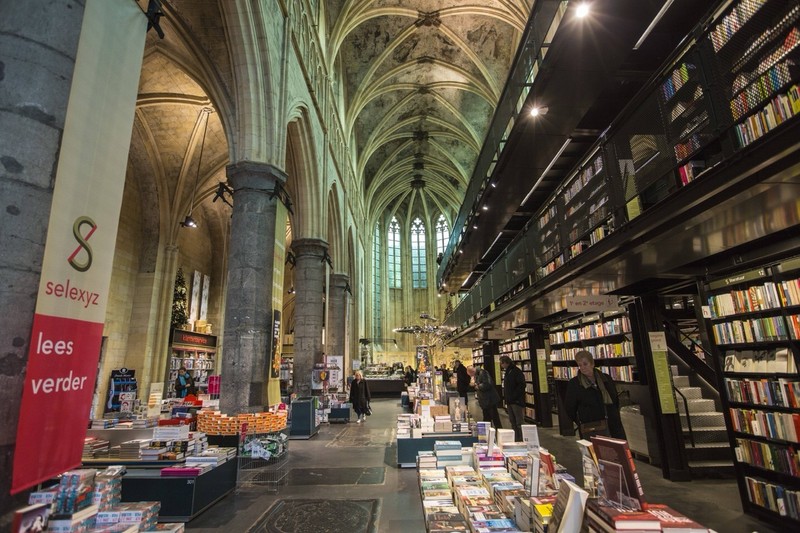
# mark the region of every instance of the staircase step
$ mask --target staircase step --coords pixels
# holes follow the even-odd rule
[[[686,456],[689,462],[698,461],[717,461],[726,462],[728,466],[733,466],[733,451],[727,443],[699,443],[694,447],[687,443],[685,449]]]
[[[678,387],[678,390],[684,395],[687,400],[696,399],[703,399],[702,390],[700,387]],[[681,402],[682,400],[679,394],[678,397],[678,401]]]
[[[678,365],[670,365],[671,374],[674,376],[678,376],[679,374],[679,372]]]
[[[705,443],[728,443],[728,436],[726,426],[698,427],[692,427],[692,434],[696,444]],[[690,435],[687,429],[683,433],[686,442],[690,443]],[[687,448],[692,445],[687,444]]]
[[[689,460],[688,465],[690,470],[695,477],[719,478],[729,478],[735,476],[735,470],[732,461],[714,460]]]
[[[712,412],[696,413],[692,411],[692,407],[690,404],[690,415],[687,415],[681,412],[681,423],[684,429],[688,428],[689,419],[691,419],[692,428],[709,427],[724,427],[725,423],[724,416],[721,412]]]
[[[678,388],[690,387],[691,385],[689,381],[689,376],[684,376],[674,375],[673,378],[673,385]]]
[[[716,407],[712,399],[686,399],[689,406],[689,414],[706,413],[716,412]],[[677,398],[678,411],[681,413],[685,413],[684,403],[679,395]]]

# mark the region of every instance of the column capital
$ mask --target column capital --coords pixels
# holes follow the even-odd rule
[[[277,183],[284,186],[288,178],[287,174],[282,170],[268,163],[249,161],[240,161],[226,166],[226,175],[235,190],[246,188],[257,190],[272,191]]]
[[[331,289],[335,287],[342,289],[349,285],[350,279],[349,275],[344,273],[334,273],[329,275]]]
[[[296,257],[307,256],[315,256],[322,259],[326,256],[329,246],[327,242],[321,239],[312,238],[296,239],[292,241],[291,248]]]

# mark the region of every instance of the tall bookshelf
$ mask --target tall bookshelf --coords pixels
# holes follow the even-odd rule
[[[800,258],[795,258],[710,281],[704,286],[706,304],[704,311],[710,338],[713,342],[720,383],[721,396],[730,442],[736,457],[735,466],[743,510],[792,530],[800,527],[800,395],[800,376],[797,372],[797,365],[800,360]]]
[[[216,362],[217,340],[216,336],[176,329],[173,332],[170,350],[169,366],[167,374],[167,397],[175,397],[175,382],[180,367],[184,366],[192,377],[199,393],[206,393],[208,388],[208,376],[215,374]]]
[[[551,324],[548,329],[549,343],[549,356],[556,388],[556,397],[558,404],[559,425],[563,435],[570,435],[573,424],[563,409],[568,381],[577,375],[578,371],[574,356],[579,350],[586,350],[592,353],[596,368],[612,377],[614,381],[625,384],[636,383],[638,378],[629,317],[626,311],[620,310],[600,313],[594,313],[564,322]]]
[[[708,37],[719,65],[725,99],[728,104],[738,147],[747,146],[800,113],[800,96],[797,84],[800,79],[800,5],[794,0],[741,0],[731,4],[720,16],[711,28]]]

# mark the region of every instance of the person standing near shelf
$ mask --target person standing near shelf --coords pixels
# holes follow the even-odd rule
[[[522,371],[509,356],[503,356],[499,359],[501,368],[505,371],[505,376],[503,380],[503,394],[510,422],[515,434],[515,442],[522,442],[522,435],[521,426],[524,421],[525,391],[525,377]]]
[[[468,375],[474,378],[475,382],[476,394],[478,402],[483,412],[483,417],[484,421],[490,421],[496,429],[503,428],[499,417],[498,406],[500,403],[500,397],[492,380],[488,372],[484,369],[480,369],[470,366],[467,370]]]
[[[365,421],[369,410],[370,394],[368,385],[360,370],[356,370],[354,374],[354,378],[350,386],[349,401],[357,415],[357,424]]]
[[[568,416],[578,427],[579,434],[582,439],[587,439],[592,436],[603,435],[621,439],[627,439],[622,425],[619,408],[619,401],[615,384],[610,376],[596,369],[592,354],[586,350],[580,350],[575,354],[574,358],[578,366],[578,375],[568,382],[566,394],[566,408]]]
[[[175,390],[178,398],[184,398],[189,394],[196,395],[197,393],[194,380],[185,367],[181,366],[178,371],[178,375],[175,382]]]
[[[416,383],[417,378],[416,374],[413,369],[409,364],[405,370],[404,378],[405,386],[409,386]]]
[[[454,360],[454,372],[456,375],[456,386],[458,393],[458,395],[461,399],[465,408],[467,405],[467,397],[470,386],[470,377],[465,366],[461,362],[460,360]]]

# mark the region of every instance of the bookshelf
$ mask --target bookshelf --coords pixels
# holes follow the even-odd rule
[[[538,349],[537,341],[544,336],[541,331],[534,331],[520,334],[510,339],[499,342],[498,347],[499,356],[508,355],[524,373],[526,385],[526,404],[524,410],[526,422],[532,422],[543,427],[552,427],[551,404],[547,372],[547,365],[544,349]],[[537,357],[541,353],[542,358]]]
[[[208,376],[215,374],[217,341],[216,336],[176,329],[173,332],[170,350],[169,366],[167,374],[167,397],[175,397],[175,382],[179,368],[183,365],[192,376],[199,393],[206,393],[208,386]]]
[[[577,375],[577,366],[574,360],[575,353],[581,350],[586,350],[592,353],[596,367],[608,374],[616,381],[630,383],[635,381],[635,358],[629,318],[625,310],[593,314],[551,326],[549,330],[550,360],[553,367],[554,380],[567,381]]]
[[[707,36],[718,60],[726,98],[733,123],[737,143],[740,148],[746,146],[800,114],[800,95],[798,91],[800,48],[800,6],[795,2],[783,0],[739,0],[727,8],[715,22]]]
[[[721,396],[730,442],[736,457],[735,465],[743,508],[746,512],[789,528],[800,527],[800,388],[800,377],[797,373],[797,364],[800,354],[800,330],[797,318],[800,307],[800,258],[792,258],[709,281],[703,286],[705,305],[706,326],[713,344],[720,383]]]
[[[681,187],[685,186],[699,177],[707,166],[711,166],[707,159],[716,160],[720,151],[718,142],[715,148],[706,150],[706,146],[715,139],[710,118],[711,108],[707,93],[704,89],[698,65],[699,61],[699,53],[693,51],[680,60],[659,87],[659,107],[666,129],[667,135],[673,148],[673,154],[677,163],[677,172]]]

